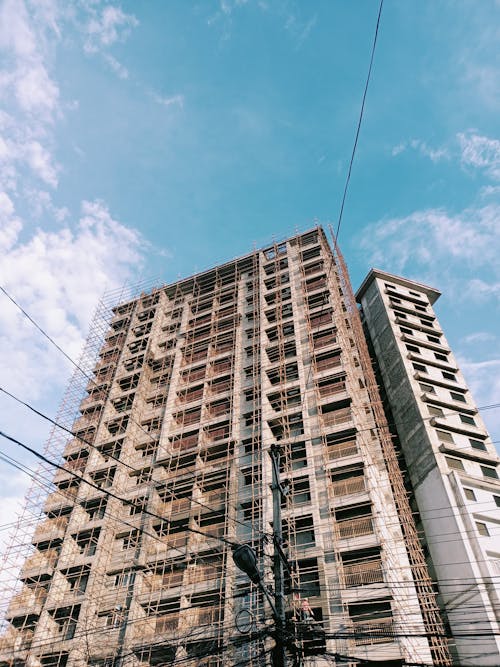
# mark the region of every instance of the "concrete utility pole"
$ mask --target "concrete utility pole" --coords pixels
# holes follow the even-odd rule
[[[276,617],[276,646],[274,650],[274,663],[275,667],[286,667],[287,662],[286,658],[284,641],[285,623],[284,584],[282,552],[282,531],[281,500],[287,493],[281,484],[279,478],[280,454],[280,448],[276,445],[272,445],[270,449],[270,454],[272,461],[272,487],[273,501],[273,539],[274,547],[273,562],[275,593]]]

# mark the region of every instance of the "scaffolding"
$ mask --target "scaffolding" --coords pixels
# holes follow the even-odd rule
[[[290,490],[283,503],[283,544],[288,560],[286,575],[286,643],[297,659],[318,659],[329,650],[361,659],[380,645],[390,658],[399,656],[389,602],[368,611],[354,595],[354,588],[381,585],[387,598],[397,592],[377,547],[359,547],[358,539],[375,534],[380,523],[368,508],[370,502],[382,504],[365,478],[365,468],[382,466],[388,488],[389,475],[417,589],[436,664],[446,665],[446,646],[404,488],[396,473],[397,462],[383,414],[339,249],[332,256],[322,229],[318,228],[171,285],[143,286],[106,297],[99,307],[84,354],[56,420],[74,432],[70,439],[54,427],[46,453],[63,466],[54,476],[49,465],[43,467],[26,506],[8,559],[13,569],[8,594],[12,598],[15,565],[26,559],[21,571],[22,588],[7,609],[6,633],[0,640],[0,667],[13,667],[24,661],[32,667],[55,667],[182,664],[188,667],[218,667],[243,664],[258,667],[269,665],[273,631],[269,604],[258,587],[237,571],[230,556],[232,545],[247,543],[255,550],[265,587],[273,586],[270,564],[273,543],[270,446],[281,446],[280,481]],[[355,511],[345,502],[357,498]],[[380,533],[378,543],[391,542]]]
[[[452,662],[445,630],[430,577],[405,486],[403,476],[385,414],[363,330],[360,316],[354,296],[343,256],[332,234],[333,242],[333,257],[338,267],[339,287],[344,299],[347,318],[346,323],[351,332],[359,356],[359,360],[369,398],[369,404],[375,420],[377,431],[390,481],[392,493],[396,506],[416,589],[425,628],[425,633],[429,642],[434,665],[450,666]]]

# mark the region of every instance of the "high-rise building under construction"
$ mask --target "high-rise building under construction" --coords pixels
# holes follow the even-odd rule
[[[101,304],[85,350],[56,421],[73,433],[55,427],[5,564],[21,571],[12,577],[0,645],[0,667],[166,666],[201,667],[286,665],[483,665],[500,663],[498,616],[500,545],[495,529],[500,523],[500,488],[495,451],[436,320],[431,304],[439,293],[421,284],[372,270],[358,293],[360,315],[340,253],[319,227],[194,276]],[[257,562],[254,582],[236,564],[235,549],[244,543]]]

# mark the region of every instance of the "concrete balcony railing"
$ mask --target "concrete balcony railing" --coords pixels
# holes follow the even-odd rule
[[[25,586],[22,591],[15,595],[10,602],[6,616],[7,618],[11,618],[17,616],[32,614],[40,614],[43,605],[47,596],[47,589],[41,588],[34,590]]]
[[[331,486],[335,497],[347,496],[365,492],[366,488],[365,483],[365,477],[360,476],[333,482]]]
[[[373,524],[372,517],[361,517],[338,522],[335,525],[339,539],[352,539],[363,536],[368,535],[373,533]]]
[[[134,639],[142,641],[147,638],[172,634],[176,632],[179,622],[179,612],[162,616],[148,618],[134,624]]]
[[[0,661],[4,664],[11,664],[10,660],[4,661],[4,656],[3,654],[8,652],[10,654],[9,659],[12,655],[12,652],[25,651],[29,649],[33,640],[34,635],[34,631],[29,629],[15,629],[10,625],[6,632],[0,636]],[[20,661],[18,659],[19,664],[25,664]]]
[[[223,618],[223,613],[221,607],[204,607],[202,608],[194,608],[190,610],[188,618],[189,625],[197,628],[201,628],[204,626],[211,626],[220,623]]]
[[[203,493],[199,500],[202,503],[209,506],[213,509],[219,509],[220,505],[225,505],[226,501],[226,490],[216,490],[204,493]]]
[[[353,625],[353,629],[355,636],[355,643],[360,646],[370,644],[390,642],[394,641],[394,626],[392,618],[384,618],[360,621],[354,621]]]
[[[352,416],[350,408],[346,407],[334,411],[328,412],[322,414],[322,422],[325,427],[329,427],[344,424],[352,420]]]
[[[171,588],[182,585],[184,580],[184,569],[170,571],[162,575],[150,575],[143,578],[141,594],[149,594],[162,591],[167,588]]]
[[[59,554],[58,549],[51,549],[44,551],[36,551],[26,559],[21,571],[24,578],[30,574],[34,574],[37,572],[51,570],[56,564]]]
[[[37,526],[33,538],[33,543],[49,541],[58,538],[63,538],[68,522],[68,517],[60,517],[52,519],[48,519]]]
[[[349,564],[345,564],[343,568],[344,579],[346,587],[353,587],[365,585],[369,585],[375,583],[383,583],[384,579],[383,575],[382,564],[380,560],[374,560],[361,563]]]
[[[147,551],[149,556],[166,550],[175,549],[185,548],[187,544],[187,537],[186,533],[178,533],[164,537],[162,537],[160,541],[156,540],[150,544]]]
[[[77,488],[72,487],[67,489],[54,491],[48,495],[44,505],[44,511],[49,512],[54,509],[74,503],[78,490]]]
[[[327,451],[328,458],[330,461],[334,461],[344,457],[353,456],[358,454],[358,450],[356,440],[350,441],[328,446]]]
[[[173,500],[170,502],[166,502],[161,505],[160,510],[160,514],[163,516],[170,517],[177,514],[189,512],[191,505],[191,497],[181,498]]]
[[[222,565],[198,565],[194,567],[187,569],[184,583],[187,585],[205,582],[213,582],[221,577],[223,572]]]

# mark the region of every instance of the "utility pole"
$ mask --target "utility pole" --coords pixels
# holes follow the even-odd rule
[[[286,658],[284,641],[285,623],[284,584],[282,552],[282,530],[281,501],[287,494],[286,489],[281,485],[279,477],[280,467],[280,450],[278,446],[273,444],[270,449],[270,454],[272,462],[272,486],[271,486],[273,497],[273,547],[274,545],[273,562],[276,615],[276,646],[274,650],[274,663],[275,667],[286,667],[287,662]]]
[[[282,533],[281,500],[287,496],[289,490],[288,485],[282,485],[279,478],[280,466],[280,448],[273,444],[269,451],[272,462],[272,483],[271,487],[273,495],[273,543],[274,603],[269,591],[263,583],[261,575],[258,569],[255,551],[247,544],[233,545],[233,560],[237,567],[247,575],[254,584],[258,585],[267,599],[272,610],[276,628],[276,645],[273,651],[273,667],[287,667],[287,659],[285,651],[285,612],[284,589],[283,562],[289,569],[288,561],[282,549]]]

